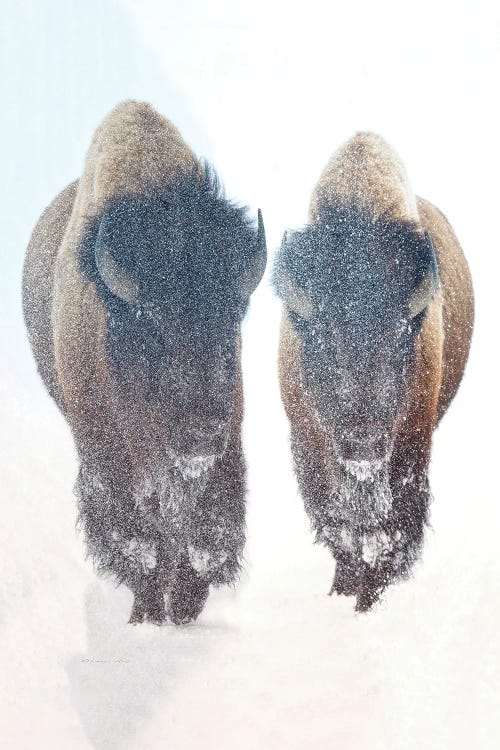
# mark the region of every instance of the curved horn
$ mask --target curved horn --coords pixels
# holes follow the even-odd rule
[[[287,307],[300,316],[307,319],[311,316],[313,309],[312,303],[307,296],[297,285],[293,280],[288,271],[285,268],[279,275],[276,284],[277,290]],[[282,249],[285,248],[288,242],[288,233],[285,231],[282,242]]]
[[[260,282],[265,270],[267,259],[267,251],[265,231],[261,210],[258,208],[258,225],[256,249],[255,254],[252,259],[250,266],[241,282],[239,289],[239,294],[243,299],[247,299],[252,293]]]
[[[417,288],[410,297],[409,304],[409,310],[411,318],[415,317],[425,309],[435,294],[439,286],[439,281],[437,264],[434,247],[428,231],[425,236],[427,246],[430,256],[430,264],[421,281]]]
[[[107,245],[102,239],[98,238],[95,251],[97,269],[103,281],[113,294],[128,303],[132,303],[137,300],[139,291],[139,286],[137,281],[123,268],[116,261]]]

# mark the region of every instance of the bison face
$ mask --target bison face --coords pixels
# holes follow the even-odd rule
[[[412,225],[386,221],[373,222],[354,211],[333,210],[318,224],[284,239],[275,270],[275,284],[289,311],[290,318],[301,343],[301,370],[304,387],[338,460],[360,478],[377,470],[389,459],[397,425],[404,416],[416,342],[427,306],[437,287],[436,259],[430,238]]]
[[[222,197],[212,173],[205,167],[188,175],[180,175],[175,183],[164,190],[124,198],[107,205],[81,255],[87,259],[86,271],[95,283],[107,313],[106,353],[114,387],[115,408],[123,417],[122,422],[144,430],[176,460],[217,456],[225,450],[233,417],[239,413],[239,329],[251,293],[261,279],[266,263],[265,235],[260,210],[257,230],[251,225],[244,210],[234,206]]]
[[[226,446],[232,417],[238,406],[236,402],[239,370],[238,334],[239,326],[238,311],[226,309],[224,319],[209,327],[207,320],[196,316],[196,320],[185,320],[183,325],[158,305],[149,304],[138,308],[139,317],[129,321],[126,332],[115,324],[108,331],[108,349],[120,405],[129,411],[131,407],[137,409],[141,420],[171,456],[190,458],[222,455]],[[208,330],[199,330],[200,318]]]
[[[367,467],[380,465],[388,459],[397,418],[404,406],[406,381],[414,348],[414,329],[408,321],[371,318],[370,322],[347,323],[336,305],[314,315],[307,321],[291,313],[292,320],[302,342],[301,355],[304,386],[313,400],[316,413],[331,442],[337,456],[342,463],[357,463]]]

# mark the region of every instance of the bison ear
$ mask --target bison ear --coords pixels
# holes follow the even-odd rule
[[[283,268],[276,273],[275,279],[275,287],[279,295],[288,308],[303,318],[307,319],[311,316],[313,309],[312,303],[305,293],[299,288],[293,279],[285,264],[283,264]],[[287,250],[293,242],[290,238],[289,233],[285,231],[281,246],[281,253],[286,258]]]
[[[109,247],[104,239],[105,227],[105,219],[103,219],[100,226],[96,242],[95,255],[96,264],[99,275],[104,283],[112,293],[123,301],[129,303],[133,303],[137,301],[139,290],[139,286],[137,280],[115,260]]]
[[[262,278],[266,267],[267,257],[267,251],[265,231],[261,210],[258,208],[258,225],[256,247],[254,254],[251,259],[250,263],[241,281],[239,288],[239,293],[242,298],[246,300],[256,288]]]
[[[436,256],[434,247],[429,233],[425,231],[425,248],[426,252],[427,268],[421,281],[418,286],[412,294],[409,301],[409,307],[410,317],[414,318],[425,309],[435,294],[439,286],[439,276]]]

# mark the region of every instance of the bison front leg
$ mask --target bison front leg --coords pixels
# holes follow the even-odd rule
[[[351,596],[356,595],[359,585],[361,573],[359,566],[356,559],[345,556],[341,556],[337,554],[335,573],[332,585],[330,590],[329,595],[335,594],[347,596]]]
[[[216,586],[233,583],[238,576],[245,539],[245,514],[244,483],[245,469],[239,450],[229,449],[225,456],[216,463],[206,487],[194,506],[189,522],[188,538],[184,554],[172,578],[169,590],[169,600],[168,615],[174,622],[185,623],[195,619],[200,614],[207,599],[210,585]]]
[[[333,594],[356,597],[355,611],[360,612],[368,612],[378,600],[385,587],[390,583],[387,572],[378,567],[374,568],[358,557],[347,557],[335,551],[336,567],[333,582],[329,594]]]
[[[155,575],[150,575],[143,578],[134,594],[134,599],[132,611],[129,621],[130,624],[134,624],[148,622],[160,625],[165,621],[166,617],[165,605],[163,592]]]
[[[202,577],[190,564],[188,559],[184,558],[179,563],[168,590],[168,617],[176,625],[186,624],[196,619],[202,611],[209,594],[209,581]]]
[[[112,482],[98,466],[82,464],[75,488],[79,509],[79,524],[84,533],[88,553],[98,573],[107,575],[111,574],[121,583],[125,583],[135,596],[130,622],[135,623],[148,621],[158,623],[166,619],[163,595],[164,586],[161,575],[161,562],[158,558],[160,533],[153,521],[154,515],[145,513],[135,506],[127,484],[116,479]]]
[[[393,504],[387,519],[380,527],[364,533],[361,539],[361,557],[358,568],[358,582],[356,588],[356,610],[362,612],[370,610],[387,587],[396,582],[409,576],[421,552],[430,499],[430,493],[426,471],[419,472],[414,469],[391,481]]]
[[[219,461],[203,494],[198,500],[195,507],[187,552],[191,566],[204,578],[216,586],[233,583],[238,577],[245,540],[245,468],[238,445],[238,449],[229,449],[225,456]]]

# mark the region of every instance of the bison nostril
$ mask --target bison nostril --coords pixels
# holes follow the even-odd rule
[[[387,434],[383,433],[375,433],[359,430],[354,430],[342,437],[337,442],[340,455],[343,459],[348,460],[370,461],[384,459],[387,455],[389,447],[389,438]]]
[[[207,437],[214,438],[218,437],[222,431],[222,426],[220,422],[207,422],[202,430],[202,434]]]
[[[222,454],[225,448],[227,437],[223,429],[217,429],[208,429],[206,425],[194,427],[191,425],[185,428],[177,435],[178,451],[182,454],[188,456],[199,456],[218,455]]]
[[[196,434],[205,435],[218,435],[223,431],[224,425],[223,419],[216,417],[204,417],[206,418],[193,419],[191,423],[191,431]]]
[[[183,426],[181,441],[183,445],[183,451],[187,453],[213,454],[217,454],[221,453],[224,447],[226,438],[226,422],[220,415],[212,416],[206,415],[204,416],[198,413],[191,413],[186,416]]]

